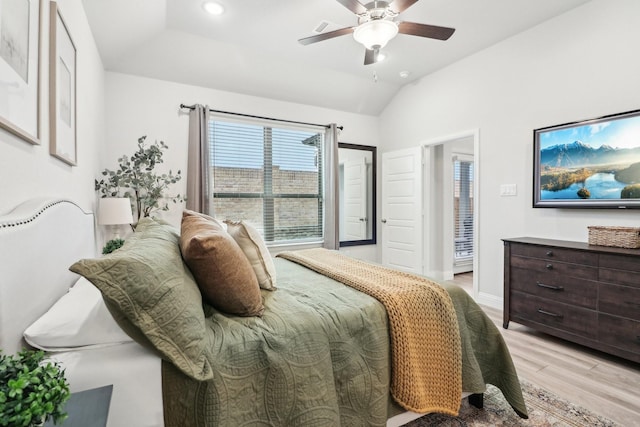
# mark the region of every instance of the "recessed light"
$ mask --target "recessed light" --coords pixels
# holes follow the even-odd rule
[[[404,79],[408,78],[411,73],[408,71],[401,71],[400,73],[399,71],[399,76]]]
[[[203,3],[203,7],[209,14],[214,15],[221,15],[224,11],[224,7],[220,4],[216,2],[210,1]]]

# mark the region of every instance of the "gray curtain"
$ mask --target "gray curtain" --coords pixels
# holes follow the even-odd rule
[[[194,211],[212,215],[213,211],[211,204],[211,170],[209,148],[208,128],[209,114],[209,107],[196,104],[189,114],[189,129],[188,156],[186,202],[186,208]]]
[[[325,209],[324,224],[324,247],[328,249],[339,249],[339,212],[338,193],[339,189],[338,150],[338,130],[336,124],[330,124],[325,133],[324,144],[325,175],[324,192],[324,205]]]

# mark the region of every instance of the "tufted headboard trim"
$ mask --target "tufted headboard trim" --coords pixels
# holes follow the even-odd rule
[[[11,211],[0,216],[0,348],[7,354],[14,353],[26,345],[22,337],[23,331],[67,291],[78,277],[67,268],[80,258],[95,257],[96,251],[94,217],[69,200],[39,198],[26,201]]]

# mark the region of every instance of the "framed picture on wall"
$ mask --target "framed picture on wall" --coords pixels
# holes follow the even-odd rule
[[[49,83],[50,91],[49,95],[50,111],[50,154],[73,166],[77,165],[76,111],[76,48],[56,2],[50,2],[50,70]]]
[[[40,144],[39,118],[40,86],[39,82],[41,15],[40,0],[1,0],[0,5],[0,127],[34,145]]]

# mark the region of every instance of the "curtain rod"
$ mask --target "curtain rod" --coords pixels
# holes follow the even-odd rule
[[[209,108],[209,111],[215,113],[225,114],[238,116],[250,118],[266,120],[287,123],[305,125],[316,126],[328,128],[330,127],[330,125],[326,125],[311,123],[288,120],[285,120],[273,118],[247,114],[224,111],[220,110],[216,110]],[[180,108],[193,110],[195,107],[195,105],[191,105],[180,104]],[[343,130],[343,126],[337,126],[337,129]]]

